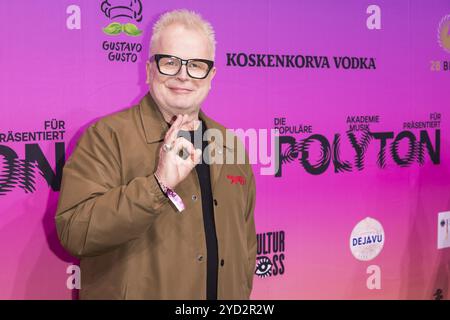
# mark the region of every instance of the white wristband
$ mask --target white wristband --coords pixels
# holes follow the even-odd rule
[[[154,173],[154,176],[157,181],[163,192],[171,201],[175,206],[179,212],[182,212],[185,208],[184,204],[181,198],[175,191],[163,184],[156,173]]]

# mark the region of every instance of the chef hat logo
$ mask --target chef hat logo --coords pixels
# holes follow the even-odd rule
[[[106,0],[101,3],[101,10],[107,18],[113,19],[121,17],[125,17],[139,22],[142,20],[142,5],[141,0]]]

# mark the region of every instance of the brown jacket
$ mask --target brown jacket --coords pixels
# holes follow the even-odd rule
[[[103,118],[87,129],[64,167],[56,220],[57,231],[62,245],[73,255],[80,258],[81,274],[80,299],[206,299],[206,248],[199,181],[195,169],[175,189],[187,208],[180,214],[161,191],[153,176],[158,162],[158,152],[168,126],[148,93],[138,105]],[[219,264],[218,277],[218,299],[248,299],[251,291],[256,255],[256,236],[254,219],[255,185],[253,173],[246,156],[247,164],[211,164],[210,169],[218,247]],[[234,142],[209,139],[215,152],[233,156],[241,145],[237,138]],[[199,116],[206,125],[207,129],[214,128],[225,134],[225,128],[209,118],[201,110]]]

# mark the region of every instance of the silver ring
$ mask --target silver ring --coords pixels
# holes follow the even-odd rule
[[[164,152],[168,152],[172,149],[172,145],[164,143],[162,147],[162,148]]]

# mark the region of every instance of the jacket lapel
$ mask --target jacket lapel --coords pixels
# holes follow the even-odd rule
[[[166,133],[168,129],[168,126],[164,118],[156,104],[150,94],[151,93],[147,93],[147,95],[141,100],[140,105],[140,114],[146,140],[147,143],[152,143],[159,142],[163,141]]]
[[[227,129],[207,116],[201,109],[199,113],[199,118],[205,123],[207,131],[205,137],[209,143],[208,145],[212,158],[210,164],[211,183],[211,187],[213,194],[217,184],[223,168],[223,164],[226,163],[227,157],[231,157],[234,147],[234,139],[230,134],[227,138]]]

